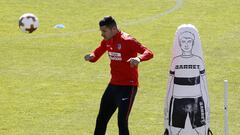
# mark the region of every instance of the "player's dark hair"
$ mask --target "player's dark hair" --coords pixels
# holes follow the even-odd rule
[[[105,26],[109,27],[110,28],[115,27],[113,26],[117,26],[116,22],[112,16],[106,16],[101,20],[99,21],[99,25],[100,27]]]

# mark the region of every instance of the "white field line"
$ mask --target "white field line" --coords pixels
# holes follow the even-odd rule
[[[158,19],[161,17],[162,17],[171,13],[177,10],[182,7],[183,3],[183,0],[176,0],[176,2],[175,6],[169,9],[168,9],[161,13],[154,15],[150,16],[140,19],[139,19],[135,21],[130,21],[123,24],[123,26],[135,25],[140,24],[149,23]]]
[[[40,34],[23,38],[23,37],[5,37],[7,38],[2,37],[2,39],[11,40],[9,41],[16,40],[14,41],[19,40],[36,39],[40,38],[44,38],[61,37],[67,37],[72,36],[79,35],[87,33],[91,33],[96,32],[99,30],[97,29],[87,29],[76,32],[72,32],[56,33],[50,33]],[[183,3],[184,0],[176,0],[176,4],[173,7],[162,12],[161,13],[150,16],[144,17],[146,18],[137,19],[133,21],[128,21],[125,23],[119,25],[121,26],[133,26],[135,25],[149,23],[158,19],[161,17],[165,16],[177,10],[182,7]]]

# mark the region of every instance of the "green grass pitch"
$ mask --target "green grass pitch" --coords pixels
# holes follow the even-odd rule
[[[110,78],[109,69],[109,61],[106,54],[97,63],[93,64],[84,61],[83,56],[97,47],[102,38],[99,31],[98,22],[103,16],[110,15],[115,17],[119,25],[120,29],[130,34],[153,51],[155,55],[153,60],[139,64],[139,76],[140,86],[129,120],[130,134],[135,135],[162,135],[164,130],[163,117],[164,101],[166,90],[173,40],[177,26],[184,23],[191,23],[198,27],[203,47],[211,106],[211,127],[215,135],[224,135],[223,80],[227,79],[229,83],[229,129],[230,135],[240,134],[240,64],[240,37],[240,0],[234,0],[153,0],[55,0],[21,0],[0,0],[0,135],[89,135],[93,134],[101,96]],[[18,27],[18,19],[23,13],[32,12],[39,18],[40,26],[38,30],[31,34],[21,33]],[[107,135],[118,135],[117,118],[115,113],[108,125]],[[61,23],[65,25],[65,29],[53,29],[54,25]]]

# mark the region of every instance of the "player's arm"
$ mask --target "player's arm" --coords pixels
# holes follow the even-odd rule
[[[201,82],[200,80],[201,85],[201,89],[204,102],[205,102],[208,108],[209,105],[208,92],[207,79],[206,78],[204,65],[202,64],[200,67],[199,74],[200,72],[200,76]]]
[[[204,63],[201,59],[201,63],[199,71],[200,75],[200,80],[201,78],[200,83],[202,95],[205,105],[206,112],[206,116],[207,124],[209,124],[210,120],[210,105],[208,92],[208,88],[206,75],[205,71],[206,73]]]
[[[100,46],[97,48],[91,53],[84,56],[84,59],[87,61],[92,62],[96,62],[106,51],[106,47],[103,41],[102,41]]]
[[[205,69],[204,71],[204,74],[201,74],[201,70],[200,73],[201,82],[200,80],[201,84],[201,88],[203,99],[206,107],[205,110],[206,108],[207,123],[209,123],[210,119],[210,105],[208,91],[207,80],[205,74]]]
[[[174,82],[175,70],[175,66],[174,59],[171,64],[170,70],[169,72],[169,76],[167,88],[167,94],[165,100],[164,115],[165,116],[164,119],[165,128],[169,130],[168,127],[169,129],[169,113],[171,101],[172,96],[173,98]]]
[[[142,61],[146,61],[152,58],[153,58],[153,52],[144,46],[136,40],[134,39],[128,41],[131,46],[131,49],[139,53],[140,55],[134,58],[130,58],[128,61],[132,66],[136,66]]]

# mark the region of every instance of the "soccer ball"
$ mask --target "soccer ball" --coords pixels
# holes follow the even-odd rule
[[[34,14],[30,13],[26,13],[22,15],[19,19],[19,28],[20,28],[22,32],[31,33],[34,31],[39,27],[39,23],[38,19]]]

